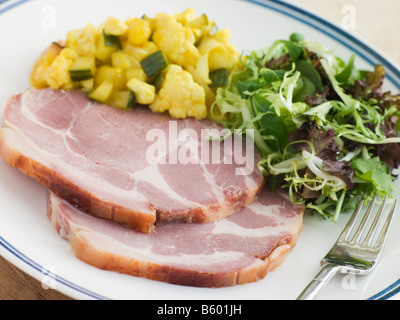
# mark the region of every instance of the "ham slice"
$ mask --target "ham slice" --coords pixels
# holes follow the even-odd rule
[[[253,202],[265,182],[257,167],[247,175],[238,175],[236,170],[246,166],[235,161],[218,163],[195,161],[196,154],[189,153],[188,164],[172,160],[179,152],[200,149],[209,159],[216,151],[222,161],[225,156],[235,154],[235,144],[220,146],[219,152],[215,143],[201,140],[203,129],[223,129],[209,120],[197,121],[191,118],[180,120],[153,113],[143,106],[133,111],[119,110],[88,100],[81,91],[58,91],[51,89],[31,89],[9,99],[5,110],[3,128],[0,128],[0,154],[10,165],[19,169],[27,175],[36,179],[58,195],[83,211],[95,216],[114,221],[146,233],[153,231],[156,225],[168,222],[206,223],[218,220]],[[148,150],[155,145],[156,139],[150,141],[147,135],[150,129],[155,129],[164,134],[170,147],[164,155],[159,151],[154,153],[156,161],[148,161]],[[183,133],[195,138],[187,140],[193,145],[179,143],[174,133],[178,136]],[[254,153],[252,160],[255,165],[259,159],[259,155]],[[246,153],[246,146],[243,142],[239,152]]]
[[[270,191],[265,188],[255,202],[226,218],[207,224],[187,224],[179,223],[160,226],[153,233],[145,234],[125,227],[117,223],[97,218],[82,212],[54,194],[49,192],[47,214],[53,226],[63,238],[68,239],[76,256],[83,261],[98,268],[180,285],[203,287],[225,287],[254,282],[265,277],[268,272],[280,265],[295,245],[302,226],[304,206],[292,204],[283,193]]]

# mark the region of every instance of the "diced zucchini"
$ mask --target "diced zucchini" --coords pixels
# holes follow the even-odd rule
[[[94,86],[94,79],[92,78],[93,79],[84,80],[79,82],[79,86],[81,89],[83,91],[87,93],[93,90]]]
[[[156,20],[155,18],[151,18],[146,15],[144,15],[143,14],[142,19],[148,21],[151,29],[151,33],[148,39],[148,41],[152,42],[153,40],[153,33],[156,27]]]
[[[133,68],[141,68],[139,61],[132,56],[126,53],[121,51],[116,51],[118,52],[114,52],[111,56],[112,66],[121,68],[125,70]]]
[[[133,91],[117,91],[113,93],[113,94],[111,103],[113,107],[120,109],[134,109],[137,104],[137,100],[135,95]]]
[[[117,48],[115,49],[121,50],[122,48],[121,42],[118,36],[107,34],[103,29],[103,33],[104,43],[106,47],[108,47]]]
[[[51,47],[56,47],[52,49],[56,50],[60,50],[64,49],[64,46],[57,42],[52,42]]]
[[[88,94],[88,97],[93,100],[103,103],[104,103],[108,100],[111,95],[113,89],[113,85],[112,81],[108,80],[105,80],[102,84],[95,89],[95,90]]]
[[[168,63],[166,58],[162,50],[159,50],[152,54],[151,54],[141,61],[141,65],[148,78],[158,75],[161,72],[168,67]]]
[[[146,83],[147,77],[142,68],[131,68],[133,69],[126,70],[125,74],[128,82],[133,78],[137,79]]]
[[[195,37],[195,45],[198,45],[201,40],[206,34],[210,32],[212,26],[206,14],[202,14],[201,16],[197,18],[186,23],[185,26],[191,28]]]
[[[148,21],[152,30],[154,31],[156,24],[156,19],[154,18],[152,18],[148,16],[145,14],[144,14],[141,19]]]
[[[91,79],[93,78],[95,71],[95,58],[90,56],[86,56],[88,57],[81,57],[77,59],[76,60],[74,64],[69,71],[70,75],[72,81],[81,81]]]
[[[103,35],[98,35],[96,49],[96,58],[102,62],[109,64],[111,60],[111,56],[114,52],[118,51],[118,48],[110,46],[106,46],[105,44],[105,40]]]
[[[201,81],[201,83],[208,85],[212,83],[209,77],[210,72],[209,67],[209,52],[208,52],[203,55],[202,55],[198,61],[194,72],[196,73],[196,79]]]
[[[155,88],[157,93],[159,91],[163,83],[164,79],[164,76],[161,72],[160,74],[155,77],[155,78],[151,83]]]
[[[208,18],[206,14],[202,14],[202,15],[195,19],[190,21],[185,24],[185,27],[198,28],[208,27],[209,26],[209,22]]]
[[[229,73],[228,69],[224,68],[220,68],[210,72],[209,76],[211,81],[211,85],[210,83],[209,87],[223,87],[227,85],[228,81],[228,77]]]
[[[100,86],[103,82],[107,80],[111,81],[115,89],[121,91],[126,89],[126,78],[125,73],[121,68],[113,67],[112,67],[108,65],[104,65],[98,68],[94,79],[95,79],[94,83],[95,87],[96,87]]]

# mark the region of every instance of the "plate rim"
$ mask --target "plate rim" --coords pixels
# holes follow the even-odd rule
[[[374,66],[378,61],[382,63],[389,72],[387,75],[388,80],[396,87],[400,90],[400,66],[383,52],[368,41],[357,35],[351,33],[342,28],[325,16],[315,12],[310,8],[290,0],[237,0],[261,6],[270,10],[280,13],[315,29],[349,49],[353,51],[364,60]],[[43,274],[44,267],[37,263],[21,252],[0,235],[0,247],[6,254],[2,254],[3,258],[10,262],[6,257],[8,254],[23,264],[12,262],[16,267],[24,270],[27,274],[40,281],[36,273]],[[81,299],[75,294],[79,294],[87,299],[108,300],[111,299],[82,287],[53,273],[54,280],[62,286],[56,290],[71,297]],[[366,300],[387,300],[400,293],[400,279],[399,279]],[[32,2],[35,0],[5,0],[0,2],[0,16],[5,13],[15,8],[28,2]],[[357,48],[361,48],[364,52],[361,51]],[[312,22],[308,21],[309,18]]]
[[[19,261],[24,263],[24,271],[37,280],[40,281],[38,275],[46,276],[53,280],[57,282],[57,287],[57,291],[61,292],[71,297],[76,297],[66,292],[71,290],[81,295],[91,299],[100,300],[111,300],[110,298],[103,296],[76,284],[57,275],[48,270],[44,267],[34,261],[25,254],[20,251],[8,242],[4,237],[0,236],[0,249],[3,248],[7,253],[11,255]],[[59,285],[61,285],[65,290],[60,290]],[[2,255],[6,260],[10,262],[4,255]],[[15,267],[22,268],[19,264]],[[27,271],[29,268],[31,272]]]

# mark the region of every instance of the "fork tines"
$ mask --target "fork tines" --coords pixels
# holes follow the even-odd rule
[[[365,231],[367,228],[370,217],[376,202],[377,196],[375,196],[372,200],[364,214],[354,234],[352,234],[357,225],[357,221],[361,215],[364,199],[360,201],[356,209],[338,240],[338,241],[342,241],[355,244],[372,246],[377,247],[381,247],[385,242],[388,232],[397,204],[397,199],[395,199],[391,209],[381,230],[380,234],[374,243],[373,242],[374,237],[378,230],[379,222],[382,216],[388,197],[385,196],[366,235],[365,236]]]

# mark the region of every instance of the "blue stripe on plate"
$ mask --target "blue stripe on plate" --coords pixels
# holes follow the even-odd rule
[[[26,264],[39,272],[43,273],[44,268],[40,265],[29,258],[14,247],[9,243],[2,237],[0,235],[0,245],[4,248],[9,252]],[[54,280],[61,284],[85,295],[93,298],[99,300],[110,300],[110,299],[79,286],[61,277],[54,275]]]
[[[0,9],[0,14],[4,13],[4,12],[8,11],[13,8],[31,0],[21,0],[14,2],[11,4]],[[9,0],[0,0],[0,5],[7,2]]]
[[[397,281],[387,288],[383,290],[377,294],[368,299],[369,300],[388,300],[388,299],[393,297],[399,293],[400,293],[400,280]]]
[[[387,77],[396,87],[400,89],[400,70],[387,59],[369,47],[364,43],[343,29],[309,12],[298,7],[280,0],[241,0],[262,6],[290,17],[312,27],[328,36],[353,51],[359,56],[372,65],[379,63],[383,64],[387,72]],[[43,268],[23,254],[7,242],[4,238],[0,237],[0,245],[15,256],[36,270],[41,272]],[[384,300],[392,297],[400,292],[400,280],[382,291],[367,300]],[[86,295],[100,300],[107,299],[107,298],[87,290],[72,283],[60,277],[55,276],[58,282]],[[0,9],[0,14],[4,13],[15,7],[31,0],[21,0],[13,3]],[[0,5],[6,2],[8,0],[0,0]],[[311,22],[304,18],[310,18]]]

